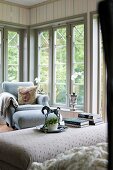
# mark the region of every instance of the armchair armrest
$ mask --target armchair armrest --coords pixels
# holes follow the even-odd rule
[[[44,106],[49,106],[49,96],[44,94],[38,94],[37,97],[36,103]]]

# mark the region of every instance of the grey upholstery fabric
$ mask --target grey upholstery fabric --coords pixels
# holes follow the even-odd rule
[[[49,99],[48,95],[45,95],[37,94],[37,97],[36,104],[29,105],[31,104],[24,105],[20,105],[16,108],[13,107],[13,105],[9,105],[11,106],[7,109],[8,114],[6,116],[6,121],[9,125],[10,126],[15,126],[15,123],[13,121],[13,114],[14,116],[15,112],[28,110],[41,110],[43,106],[47,105],[48,107],[49,105]],[[29,87],[27,86],[32,86],[34,85],[33,82],[3,82],[2,84],[3,92],[7,92],[14,95],[16,98],[17,100],[18,98],[18,87],[20,86],[24,86]],[[18,128],[18,123],[17,126]]]
[[[74,147],[83,146],[87,146],[94,145],[101,142],[106,142],[107,140],[107,124],[102,124],[95,126],[91,126],[83,128],[67,128],[65,132],[57,133],[43,133],[38,130],[35,128],[31,128],[9,132],[1,133],[0,136],[0,169],[5,170],[4,165],[5,163],[7,167],[7,170],[25,170],[30,166],[32,162],[43,162],[46,160],[53,158],[59,154]],[[12,169],[11,168],[12,165]]]
[[[19,105],[16,109],[15,111],[17,112],[18,111],[31,110],[41,110],[42,109],[42,105],[38,104],[32,104],[34,105],[28,104],[26,105]]]
[[[33,127],[43,124],[44,124],[45,120],[45,116],[42,114],[41,110],[27,110],[25,111],[19,111],[15,112],[15,114],[13,116],[13,121],[15,125],[15,126],[17,129],[21,129]]]

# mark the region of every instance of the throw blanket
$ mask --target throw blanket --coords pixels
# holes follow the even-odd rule
[[[15,108],[18,107],[18,103],[13,95],[7,92],[4,92],[0,94],[0,110],[1,116],[7,117],[6,116],[7,110],[11,103],[12,100],[12,103]]]
[[[70,150],[65,152],[65,153],[60,154],[54,159],[48,160],[43,163],[33,162],[29,170],[107,170],[107,166],[108,162],[107,157],[108,157],[107,148],[107,143],[100,143],[95,146],[91,146],[87,147],[84,146],[80,147],[76,147]]]

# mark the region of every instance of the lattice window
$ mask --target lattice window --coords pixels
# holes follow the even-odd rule
[[[67,94],[66,89],[66,29],[65,27],[63,28],[59,28],[54,31],[54,103],[59,103],[66,104],[66,92]]]
[[[49,32],[47,31],[43,31],[39,33],[38,36],[38,78],[40,79],[39,86],[40,86],[39,89],[44,91],[44,92],[48,93],[49,89],[48,85],[49,87]]]
[[[19,81],[19,36],[18,32],[10,31],[8,31],[8,81]]]
[[[76,93],[78,97],[77,98],[77,105],[84,105],[84,24],[80,24],[78,25],[74,25],[72,31],[73,29],[72,34],[72,65],[74,78],[73,79],[72,86],[73,92],[75,92]]]

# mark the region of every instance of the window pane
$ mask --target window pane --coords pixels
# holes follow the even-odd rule
[[[72,55],[73,53],[72,59],[73,63],[72,61],[73,73],[71,74],[74,74],[74,78],[72,86],[73,92],[75,92],[76,93],[78,97],[77,98],[77,105],[79,105],[83,106],[84,104],[84,24],[81,24],[73,26],[72,33],[73,38],[71,39],[73,39],[72,46]]]
[[[48,89],[49,91],[48,85],[49,87],[49,31],[42,31],[44,32],[39,32],[38,37],[38,57],[39,55],[38,60],[38,76],[40,80],[39,85],[39,90],[42,90],[47,93],[49,92]]]
[[[43,83],[48,81],[48,66],[44,65],[46,66],[43,65],[41,66],[40,67],[40,81],[43,82]]]
[[[78,83],[77,85],[77,83],[73,85],[74,92],[75,90],[77,94],[77,104],[82,105],[84,105],[84,85],[81,83],[82,84]],[[78,96],[78,94],[79,94],[79,95]]]
[[[19,81],[19,34],[17,32],[9,31],[8,32],[8,81]]]
[[[56,66],[56,77],[57,83],[62,83],[66,82],[66,76],[64,74],[66,69],[66,65],[64,64],[60,65],[58,66],[57,64]]]
[[[8,80],[8,81],[12,81],[17,80],[18,68],[16,65],[8,65],[8,76],[10,76]]]
[[[60,46],[62,47],[57,47],[56,54],[56,59],[57,57],[56,61],[57,65],[60,61],[60,63],[66,62],[66,56],[65,58],[66,54],[66,47],[64,46]]]
[[[54,31],[54,74],[55,72],[54,79],[54,86],[55,84],[54,93],[54,103],[66,104],[66,29],[65,27],[63,28],[59,28]]]
[[[62,84],[56,84],[56,90],[55,88],[56,94],[56,103],[66,103],[66,85]]]

